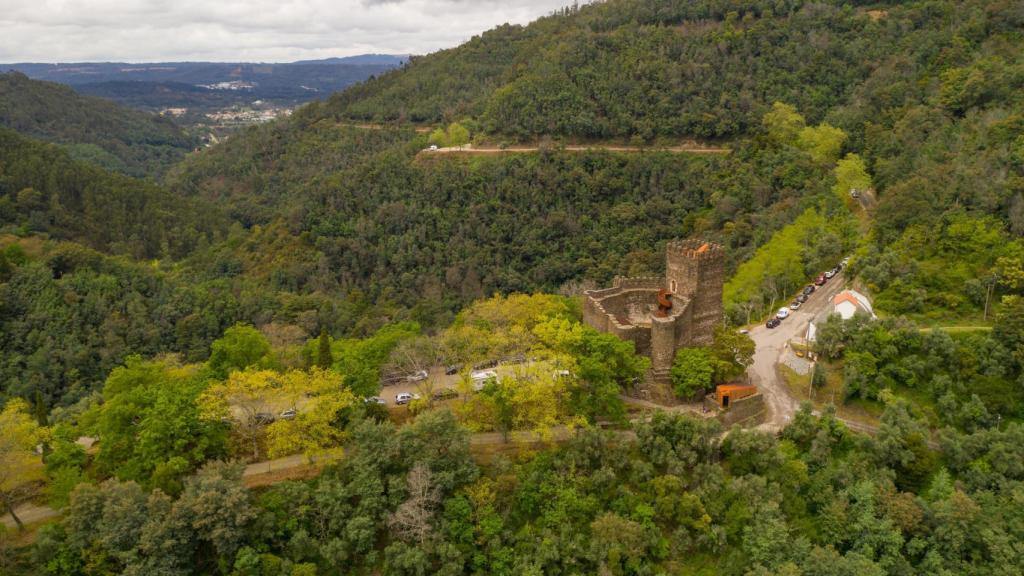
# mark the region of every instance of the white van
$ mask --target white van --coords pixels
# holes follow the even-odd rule
[[[494,370],[482,370],[478,371],[475,371],[470,374],[473,384],[473,390],[478,392],[482,390],[489,381],[493,380],[497,380],[498,376]]]

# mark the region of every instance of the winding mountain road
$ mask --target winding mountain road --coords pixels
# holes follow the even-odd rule
[[[753,363],[748,370],[752,383],[758,387],[765,400],[769,415],[759,429],[772,432],[778,432],[787,425],[799,407],[799,402],[790,394],[787,383],[778,375],[777,367],[787,350],[791,339],[805,336],[810,321],[827,309],[830,305],[831,299],[844,288],[844,278],[841,272],[823,286],[818,288],[798,310],[792,311],[779,327],[770,330],[762,323],[750,329],[750,335],[756,346]],[[789,305],[789,299],[778,306]]]

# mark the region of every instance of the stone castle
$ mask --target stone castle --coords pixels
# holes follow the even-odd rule
[[[720,245],[693,240],[671,241],[666,247],[666,270],[664,278],[614,278],[612,288],[586,291],[583,313],[584,322],[599,331],[609,333],[634,343],[638,354],[650,356],[651,369],[645,381],[639,384],[636,391],[640,397],[663,403],[676,403],[669,376],[676,351],[682,347],[711,345],[715,327],[722,324],[724,317],[722,297],[724,277],[724,250]]]

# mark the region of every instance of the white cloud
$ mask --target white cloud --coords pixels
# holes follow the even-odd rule
[[[0,62],[26,62],[121,61],[143,62],[187,60],[279,62],[366,53],[421,54],[456,45],[485,30],[506,22],[524,24],[572,2],[572,0],[0,0]]]

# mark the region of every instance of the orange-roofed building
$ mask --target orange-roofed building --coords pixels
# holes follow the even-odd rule
[[[874,317],[873,311],[870,300],[865,296],[853,290],[844,290],[833,297],[832,301],[833,313],[839,314],[844,320],[848,320],[859,312]]]
[[[756,386],[750,385],[724,384],[716,387],[715,397],[719,406],[727,409],[732,402],[755,395],[758,392]]]

